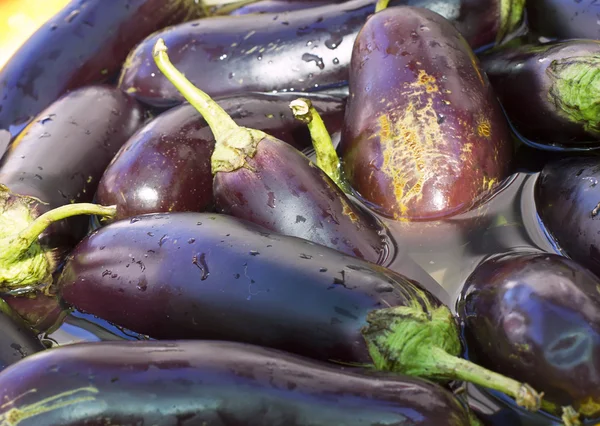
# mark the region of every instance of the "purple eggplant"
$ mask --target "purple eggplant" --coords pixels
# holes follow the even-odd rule
[[[526,0],[526,6],[528,25],[531,31],[538,35],[549,38],[564,39],[580,38],[587,39],[600,39],[600,27],[598,24],[598,5],[596,0]]]
[[[375,376],[356,371],[348,371],[275,350],[228,342],[103,342],[75,344],[49,350],[19,363],[0,375],[0,391],[4,397],[0,409],[0,421],[7,422],[16,417],[20,426],[49,425],[74,426],[78,425],[103,426],[110,424],[244,426],[329,426],[335,424],[349,426],[430,426],[475,426],[479,424],[450,392],[432,383],[408,377],[384,375]]]
[[[167,26],[203,16],[203,8],[196,0],[132,0],[122,1],[86,0],[71,2],[34,33],[20,48],[0,71],[0,128],[10,130],[13,137],[31,120],[61,96],[69,91],[85,86],[105,82],[119,71],[130,50],[150,34]]]
[[[88,218],[70,216],[82,214],[114,215],[114,209],[90,204],[103,171],[119,149],[142,123],[143,113],[136,101],[114,88],[103,86],[91,86],[70,92],[44,110],[13,142],[0,161],[0,203],[2,207],[0,222],[2,245],[0,252],[0,290],[17,294],[52,284],[52,275],[62,256],[81,239],[88,229]]]
[[[516,130],[523,136],[534,143],[569,148],[596,147],[600,145],[600,110],[598,106],[600,99],[600,92],[596,84],[597,75],[596,70],[600,64],[600,41],[590,40],[571,40],[537,45],[525,45],[509,49],[502,49],[494,53],[481,57],[482,69],[486,72],[499,99]]]
[[[252,14],[275,13],[280,13],[306,9],[328,5],[335,3],[341,3],[345,0],[308,0],[304,1],[300,0],[261,0],[250,4],[242,6],[229,13],[236,16]]]
[[[96,201],[104,205],[117,205],[115,220],[146,213],[173,211],[211,211],[213,207],[213,179],[210,160],[214,147],[214,137],[209,127],[193,106],[185,104],[161,114],[136,133],[121,149],[106,170],[98,186]],[[310,145],[310,134],[305,127],[294,119],[288,107],[289,102],[297,95],[285,94],[278,95],[254,93],[217,100],[218,104],[234,118],[240,125],[259,129],[300,149]],[[323,113],[328,125],[338,133],[342,124],[344,101],[338,98],[314,94],[309,96]]]
[[[45,350],[45,347],[37,337],[19,316],[9,306],[0,301],[0,371],[17,362],[24,358],[41,351]]]
[[[340,147],[345,173],[352,187],[379,213],[396,220],[411,221],[434,220],[462,213],[476,206],[480,200],[486,197],[509,175],[512,152],[512,141],[509,126],[487,79],[479,69],[476,58],[465,40],[451,23],[441,15],[423,8],[393,7],[378,12],[370,18],[361,30],[354,44],[349,81],[350,96],[347,103]]]
[[[215,214],[180,212],[143,215],[104,226],[83,239],[68,257],[57,284],[63,299],[77,309],[133,331],[158,339],[202,339],[234,341],[279,349],[324,361],[367,366],[377,369],[444,381],[454,379],[467,380],[502,391],[517,399],[518,403],[534,411],[539,405],[539,397],[529,386],[505,378],[458,357],[462,351],[457,326],[452,313],[434,294],[444,293],[426,273],[420,283],[401,275],[404,267],[397,272],[303,239],[270,233],[265,228],[236,218]]]
[[[561,249],[570,257],[600,276],[600,218],[598,214],[600,210],[600,187],[597,186],[600,179],[600,159],[593,157],[574,157],[553,161],[545,165],[536,182],[535,193],[536,208],[542,223]]]
[[[170,63],[163,39],[159,39],[155,48],[155,60],[162,71],[184,95],[189,102],[203,115],[215,137],[215,147],[211,159],[211,169],[214,176],[213,189],[216,211],[249,220],[275,232],[307,239],[357,257],[380,263],[385,262],[387,253],[383,227],[376,219],[351,201],[346,195],[325,173],[294,147],[259,130],[240,126],[214,101],[194,85]]]
[[[464,323],[464,330],[470,358],[488,367],[515,379],[528,382],[544,393],[545,403],[560,415],[561,407],[570,406],[585,417],[600,419],[600,300],[600,279],[588,270],[570,259],[554,254],[534,252],[519,252],[495,256],[481,263],[466,281],[458,311]]]
[[[252,91],[266,92],[275,91],[315,91],[344,84],[348,79],[352,46],[358,32],[375,9],[375,0],[353,0],[347,2],[287,13],[221,17],[195,21],[171,27],[150,36],[131,53],[120,77],[120,87],[140,100],[154,106],[171,106],[185,99],[169,82],[153,62],[152,53],[154,46],[161,37],[170,48],[174,64],[196,85],[213,97]],[[440,7],[440,0],[395,0],[393,4],[416,4],[438,10],[450,19],[474,48],[485,46],[504,38],[522,18],[522,0],[451,0],[449,7]]]

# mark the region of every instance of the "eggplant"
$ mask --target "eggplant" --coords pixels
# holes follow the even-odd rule
[[[14,137],[36,116],[65,93],[84,86],[106,82],[118,72],[131,49],[152,33],[167,26],[198,18],[205,12],[197,0],[134,0],[122,1],[86,0],[73,1],[44,24],[25,42],[0,71],[0,129],[9,130]]]
[[[172,211],[213,211],[213,179],[210,160],[214,147],[214,137],[206,123],[193,106],[184,104],[161,114],[141,129],[122,147],[104,173],[99,183],[96,196],[97,202],[104,205],[114,205],[118,208],[115,220],[146,213]],[[310,135],[307,128],[294,119],[288,107],[290,100],[295,99],[296,95],[288,94],[252,94],[218,99],[217,103],[241,125],[262,130],[300,149],[310,146]],[[344,101],[338,98],[309,93],[309,97],[324,114],[325,119],[334,131],[339,132],[343,117]]]
[[[107,424],[140,424],[157,426],[179,424],[221,426],[237,425],[286,426],[329,426],[336,423],[351,426],[414,426],[418,425],[455,426],[474,426],[479,424],[450,392],[432,383],[403,376],[373,376],[356,371],[347,371],[282,352],[248,345],[225,342],[190,341],[186,342],[102,342],[74,344],[50,350],[27,359],[0,375],[0,390],[4,397],[0,419],[6,421],[17,415],[21,426],[46,424],[103,426]]]
[[[545,165],[536,181],[535,190],[535,203],[537,212],[546,230],[562,251],[574,260],[600,276],[600,219],[598,215],[600,199],[600,190],[597,186],[600,176],[600,159],[595,157],[573,157],[553,161]]]
[[[406,6],[384,9],[371,17],[360,31],[353,48],[349,85],[350,95],[347,104],[339,149],[343,160],[345,174],[355,191],[378,213],[398,221],[428,221],[452,216],[470,210],[491,193],[509,175],[512,152],[512,141],[509,127],[487,78],[479,69],[476,57],[465,40],[451,23],[441,15],[426,9]]]
[[[439,380],[461,379],[492,387],[517,398],[517,403],[534,411],[540,405],[539,395],[528,386],[502,377],[458,357],[462,351],[455,317],[436,295],[444,292],[426,273],[421,283],[402,275],[404,267],[397,272],[300,238],[275,234],[253,223],[224,215],[204,213],[178,212],[144,215],[111,223],[86,236],[68,256],[57,284],[63,300],[80,311],[156,339],[194,339],[227,340],[273,348],[324,361],[361,366]]]
[[[336,0],[309,0],[305,1],[293,0],[260,0],[260,1],[239,7],[230,13],[230,15],[237,16],[251,14],[276,13],[280,13],[306,9],[328,5],[335,3],[341,3],[344,1]]]
[[[282,141],[259,130],[240,126],[215,102],[205,93],[196,87],[170,62],[164,41],[160,38],[155,47],[155,60],[161,70],[194,107],[203,115],[215,137],[215,146],[211,159],[211,170],[213,174],[213,191],[216,211],[249,220],[275,232],[307,239],[357,257],[380,263],[385,262],[388,252],[383,227],[378,220],[350,200],[344,193],[326,174],[299,151]]]
[[[556,254],[525,251],[492,256],[479,265],[466,281],[458,308],[458,313],[464,324],[464,333],[470,358],[517,380],[526,381],[544,393],[545,402],[555,406],[555,412],[561,407],[571,405],[583,416],[598,419],[600,415],[600,378],[597,373],[600,368],[600,279],[587,269],[572,260]]]
[[[5,303],[0,303],[0,371],[17,362],[26,357],[46,349],[45,347],[33,332],[27,326],[23,320]]]
[[[274,91],[316,91],[344,84],[348,79],[352,45],[357,34],[375,8],[375,0],[353,0],[347,2],[281,14],[270,14],[220,17],[195,21],[167,28],[148,37],[131,52],[120,76],[119,86],[142,102],[155,106],[171,106],[183,101],[183,96],[177,92],[153,62],[152,51],[158,39],[162,38],[170,48],[174,64],[197,86],[203,89],[212,97],[251,91],[267,92]],[[452,21],[474,48],[486,46],[504,38],[521,19],[523,10],[522,0],[451,0],[449,7],[440,6],[439,0],[396,0],[393,4],[415,4],[438,10]]]
[[[481,64],[515,129],[528,140],[538,144],[569,148],[599,147],[600,143],[600,110],[598,106],[600,96],[596,81],[598,74],[595,70],[600,63],[600,41],[590,40],[571,40],[542,44],[531,44],[509,49],[502,49],[492,54],[481,56]]]
[[[144,113],[136,101],[115,88],[104,86],[89,86],[68,93],[44,110],[13,142],[0,161],[0,203],[2,207],[0,217],[0,237],[2,244],[0,251],[0,290],[17,294],[48,286],[52,281],[52,274],[64,255],[87,233],[88,219],[82,216],[61,220],[70,216],[82,214],[113,215],[114,208],[90,204],[103,171],[119,149],[142,123]]]
[[[600,39],[600,28],[597,23],[598,19],[597,3],[593,0],[526,0],[526,7],[527,19],[530,30],[539,36],[556,39],[570,39],[574,38],[593,39]]]

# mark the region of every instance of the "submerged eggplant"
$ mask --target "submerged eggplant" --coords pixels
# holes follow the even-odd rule
[[[173,211],[209,211],[213,209],[213,179],[210,160],[214,147],[214,137],[206,122],[193,106],[185,104],[162,113],[141,129],[122,147],[104,173],[97,190],[96,199],[99,204],[117,206],[115,220],[146,213]],[[310,145],[310,135],[307,129],[295,120],[287,105],[297,95],[254,94],[219,99],[217,103],[241,125],[259,129],[301,149]],[[334,131],[339,131],[342,124],[344,101],[338,98],[319,95],[308,95],[322,112]]]
[[[346,195],[326,174],[299,151],[284,142],[256,129],[240,126],[215,102],[201,90],[193,86],[189,80],[170,63],[164,41],[160,38],[155,47],[155,60],[162,71],[172,83],[201,114],[208,123],[215,137],[215,148],[211,158],[211,169],[214,176],[213,187],[216,211],[249,220],[275,232],[303,238],[357,257],[380,263],[385,261],[388,253],[382,226],[376,219],[351,201]]]
[[[400,274],[412,264],[407,256],[399,273],[299,238],[272,234],[260,226],[228,216],[204,213],[166,213],[144,215],[110,224],[85,237],[68,257],[58,283],[62,298],[77,309],[133,331],[159,339],[206,339],[235,341],[279,349],[325,361],[366,366],[439,380],[461,379],[498,389],[516,398],[519,404],[534,410],[540,405],[538,395],[526,385],[502,377],[459,358],[462,349],[457,325],[451,311],[435,296],[444,292],[427,274],[423,274],[420,283]]]
[[[374,376],[355,371],[347,371],[275,350],[228,342],[102,342],[67,345],[29,358],[0,375],[0,391],[4,398],[0,407],[0,422],[5,423],[16,417],[20,426],[47,424],[103,426],[109,424],[171,425],[178,424],[222,426],[330,426],[334,424],[348,426],[430,426],[474,426],[479,425],[450,392],[432,383],[408,377],[383,375]]]
[[[535,199],[537,212],[545,228],[566,254],[577,262],[583,265],[600,277],[600,195],[600,187],[597,186],[600,179],[600,159],[596,158],[575,157],[557,160],[546,164],[538,178],[535,189]]]
[[[526,0],[527,19],[530,30],[539,36],[543,36],[548,38],[565,39],[579,38],[588,39],[600,39],[600,27],[598,24],[598,3],[594,0]]]
[[[464,39],[447,19],[429,10],[411,7],[392,7],[377,13],[369,19],[358,35],[353,50],[349,84],[350,88],[340,146],[346,176],[353,187],[380,214],[399,220],[432,220],[451,216],[471,209],[509,175],[512,143],[508,124],[485,76],[479,69],[476,58]]]
[[[600,87],[597,82],[600,75],[596,70],[600,65],[600,42],[593,40],[572,40],[538,45],[526,45],[509,49],[503,49],[492,54],[481,56],[482,69],[486,72],[495,91],[514,127],[521,135],[535,143],[565,147],[588,147],[600,145]]]
[[[114,88],[102,86],[90,86],[69,93],[44,110],[15,140],[0,161],[0,202],[2,209],[0,216],[0,290],[21,293],[39,286],[46,286],[52,282],[52,273],[64,254],[74,246],[87,231],[88,219],[82,216],[56,221],[77,214],[114,214],[114,209],[87,204],[92,200],[98,182],[105,168],[119,149],[142,123],[143,114],[136,101]]]
[[[121,1],[88,0],[80,2],[72,2],[55,15],[31,36],[0,71],[0,129],[8,129],[14,138],[26,124],[66,92],[88,85],[105,82],[119,71],[130,50],[150,34],[166,26],[198,18],[203,15],[203,7],[195,0],[135,0]]]
[[[0,301],[0,371],[28,356],[41,351],[46,348],[15,312],[8,306],[4,303]]]
[[[154,106],[169,106],[183,101],[183,96],[174,89],[152,60],[152,51],[158,39],[162,38],[169,47],[174,64],[196,85],[213,97],[252,91],[315,91],[343,84],[348,78],[352,45],[357,34],[375,8],[375,0],[354,0],[343,3],[287,13],[222,17],[191,22],[163,30],[149,37],[131,52],[120,78],[120,87],[140,100]],[[482,47],[501,39],[521,21],[523,9],[522,0],[450,0],[449,7],[440,7],[439,0],[396,0],[393,4],[414,4],[438,10],[451,20],[473,47]]]
[[[471,359],[511,377],[528,382],[544,393],[545,402],[554,406],[559,415],[561,406],[571,405],[584,416],[599,419],[600,412],[600,343],[600,280],[589,271],[570,259],[555,254],[523,252],[496,256],[479,265],[466,281],[458,311],[463,321],[468,351]]]

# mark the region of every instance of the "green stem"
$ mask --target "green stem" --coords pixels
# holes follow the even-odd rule
[[[267,136],[264,132],[239,126],[234,121],[223,108],[218,105],[213,99],[200,89],[194,86],[171,62],[167,53],[167,48],[163,39],[159,37],[153,49],[153,56],[158,68],[186,99],[206,120],[215,138],[215,147],[211,159],[212,174],[219,172],[230,172],[247,166],[247,158],[251,158],[255,155],[259,142]]]
[[[564,425],[565,426],[581,426],[580,416],[578,412],[571,406],[567,406],[562,408],[562,414],[561,419]]]
[[[313,147],[315,149],[317,166],[321,169],[346,193],[350,191],[347,183],[343,177],[341,171],[340,161],[332,142],[331,138],[319,113],[314,107],[309,99],[303,98],[298,98],[290,103],[290,107],[296,119],[306,124],[309,129],[312,141]]]
[[[500,0],[500,21],[499,28],[496,39],[496,44],[500,44],[506,37],[516,30],[524,18],[525,0]]]
[[[390,0],[377,0],[375,8],[375,13],[387,8]]]
[[[62,206],[49,211],[36,218],[28,227],[19,233],[16,239],[23,246],[21,251],[26,251],[37,239],[42,232],[55,222],[71,217],[79,215],[96,215],[104,217],[113,218],[116,214],[116,206],[104,206],[88,203],[76,203]]]

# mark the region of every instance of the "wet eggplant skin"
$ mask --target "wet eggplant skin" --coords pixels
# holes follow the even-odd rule
[[[40,341],[19,317],[7,306],[0,307],[0,371],[28,356],[41,351],[46,348]]]
[[[535,192],[536,209],[543,225],[564,252],[570,257],[600,276],[600,217],[594,214],[600,201],[600,189],[597,185],[600,178],[600,161],[594,157],[574,157],[555,160],[545,165],[536,181]]]
[[[411,300],[429,300],[433,308],[441,304],[433,294],[439,286],[432,280],[418,284],[393,271],[302,239],[270,233],[263,227],[225,215],[183,212],[144,215],[110,224],[84,238],[68,257],[57,285],[64,300],[78,309],[129,329],[159,339],[221,339],[255,344],[284,350],[318,359],[365,363],[371,362],[361,330],[366,324],[366,316],[371,310],[404,304]]]
[[[492,258],[479,265],[466,281],[457,313],[464,323],[464,332],[469,356],[475,361],[500,373],[528,383],[545,394],[543,398],[560,406],[572,405],[584,414],[596,417],[600,414],[600,379],[596,373],[600,367],[600,280],[592,273],[572,260],[555,254],[532,252],[517,252]]]
[[[70,3],[46,23],[23,45],[0,71],[0,129],[9,129],[14,137],[24,125],[66,92],[88,85],[103,83],[119,71],[130,50],[150,34],[169,25],[200,17],[203,10],[192,0],[126,0],[122,1],[84,0]]]
[[[563,64],[575,59],[591,58],[600,55],[600,42],[593,40],[569,40],[571,41],[552,42],[541,45],[527,45],[511,49],[504,49],[492,54],[481,56],[481,67],[488,77],[499,99],[516,130],[523,136],[536,143],[565,146],[563,147],[600,145],[600,130],[585,127],[586,121],[575,122],[566,116],[557,99],[553,85],[554,68],[558,63]]]
[[[533,32],[541,36],[559,39],[570,39],[574,38],[589,39],[600,39],[600,27],[597,22],[598,18],[597,13],[597,6],[593,0],[576,1],[574,0],[527,0],[526,4],[526,8],[528,19],[528,25]]]
[[[155,106],[170,106],[183,101],[182,96],[158,69],[152,58],[152,50],[158,38],[163,38],[168,47],[171,61],[195,85],[213,97],[252,91],[268,92],[275,91],[317,91],[343,84],[347,81],[353,43],[359,30],[374,11],[375,0],[352,0],[342,3],[286,13],[222,17],[185,23],[168,28],[147,38],[132,51],[120,76],[119,86],[142,102]],[[500,30],[500,0],[449,0],[447,7],[440,8],[438,0],[395,0],[390,5],[410,4],[437,9],[456,25],[473,47],[481,47],[494,42]],[[222,28],[232,29],[225,33]]]
[[[386,253],[382,227],[376,219],[349,199],[344,193],[327,175],[305,156],[282,141],[267,136],[259,142],[257,151],[253,158],[247,160],[248,166],[229,172],[217,172],[214,177],[213,186],[216,210],[222,213],[253,222],[275,232],[305,239],[375,263],[386,262]]]
[[[73,202],[91,202],[103,172],[120,148],[143,123],[143,111],[135,100],[112,86],[90,86],[72,91],[53,103],[31,122],[13,142],[0,160],[0,183],[5,185],[14,193],[37,198],[46,204],[37,203],[37,209],[39,213]],[[87,232],[88,217],[80,216],[55,223],[41,236],[52,248],[57,245],[72,246]]]
[[[257,2],[246,5],[234,10],[230,15],[237,16],[251,14],[274,13],[279,13],[305,9],[322,6],[334,3],[339,3],[343,1],[325,0],[311,0],[307,1],[285,0],[262,0]]]
[[[191,341],[185,342],[100,342],[69,345],[31,357],[0,376],[0,389],[6,401],[15,401],[0,408],[0,420],[10,419],[11,414],[22,414],[19,425],[59,424],[64,426],[117,424],[241,426],[329,426],[336,424],[351,426],[376,426],[384,424],[392,426],[466,426],[470,424],[465,410],[450,392],[437,385],[422,380],[400,376],[373,376],[341,369],[274,350],[228,342]],[[42,401],[56,401],[61,395],[63,404],[46,404],[36,410],[31,406]]]
[[[479,69],[477,60],[465,40],[445,18],[424,8],[398,7],[384,10],[372,16],[359,33],[353,49],[349,84],[350,94],[347,104],[340,148],[346,174],[354,189],[381,214],[399,220],[433,220],[467,211],[509,175],[512,143],[507,122],[486,77]],[[380,78],[384,69],[386,78]]]
[[[213,187],[213,178],[210,161],[214,146],[214,136],[201,115],[190,104],[184,104],[164,112],[146,125],[130,138],[113,159],[101,178],[96,195],[97,203],[117,206],[116,220],[147,213],[174,211],[212,211],[214,206]],[[297,94],[271,94],[254,93],[218,99],[217,103],[226,110],[239,125],[264,131],[300,149],[310,146],[311,140],[307,126],[294,118],[288,103],[297,98]],[[345,101],[336,97],[313,94],[306,94],[321,115],[329,131],[339,139],[339,132],[342,124]]]

